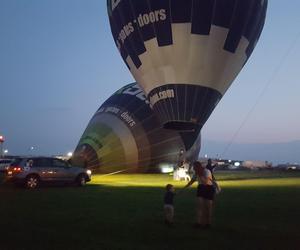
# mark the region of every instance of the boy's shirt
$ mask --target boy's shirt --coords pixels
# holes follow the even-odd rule
[[[166,192],[166,193],[164,197],[164,204],[167,205],[173,205],[173,201],[174,199],[175,193],[174,193],[170,191]]]

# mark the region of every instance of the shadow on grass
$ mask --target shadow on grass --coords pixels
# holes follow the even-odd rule
[[[214,227],[208,231],[195,230],[192,226],[194,219],[195,195],[195,188],[188,189],[178,194],[175,200],[175,228],[167,228],[163,222],[162,200],[164,189],[157,187],[122,187],[90,184],[83,188],[71,187],[46,187],[36,190],[27,190],[20,188],[15,188],[11,185],[0,185],[1,201],[0,205],[1,223],[1,249],[137,249],[186,249],[198,247],[202,249],[296,249],[299,243],[298,227],[300,223],[298,213],[300,207],[299,200],[290,197],[299,197],[300,190],[291,187],[283,188],[271,188],[263,187],[247,189],[231,188],[225,187],[222,193],[217,197],[214,216]]]

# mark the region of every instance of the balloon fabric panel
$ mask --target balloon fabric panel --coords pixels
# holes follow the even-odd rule
[[[249,57],[259,37],[263,27],[266,14],[265,15],[268,1],[256,0],[159,0],[161,1],[153,0],[121,0],[113,12],[111,10],[110,21],[113,35],[116,41],[125,62],[128,54],[138,69],[141,63],[138,59],[137,56],[145,52],[145,47],[143,43],[156,37],[159,46],[165,46],[173,44],[171,23],[191,23],[191,34],[205,35],[209,35],[211,26],[214,25],[229,29],[228,35],[224,44],[224,50],[234,53],[238,46],[241,37],[244,36],[250,42],[246,53]]]
[[[73,158],[75,164],[93,169],[94,172],[107,173],[125,170],[133,172],[157,172],[161,171],[160,167],[162,163],[173,166],[177,166],[181,152],[184,149],[186,157],[192,161],[197,159],[200,149],[200,130],[193,134],[181,134],[175,131],[167,130],[161,127],[149,105],[144,93],[136,83],[125,86],[116,92],[104,102],[91,119],[76,148]]]

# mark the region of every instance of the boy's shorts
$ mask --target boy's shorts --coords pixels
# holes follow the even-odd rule
[[[173,205],[165,204],[164,207],[165,214],[166,218],[170,220],[171,219],[173,218],[174,214],[174,207]]]

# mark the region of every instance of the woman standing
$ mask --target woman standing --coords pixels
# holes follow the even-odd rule
[[[212,215],[213,201],[215,193],[215,190],[213,186],[213,181],[211,172],[203,166],[200,162],[197,161],[193,163],[194,172],[195,173],[192,178],[184,188],[191,186],[196,180],[198,183],[197,191],[196,218],[196,227],[200,228],[204,228],[206,229],[210,228],[212,220]]]

